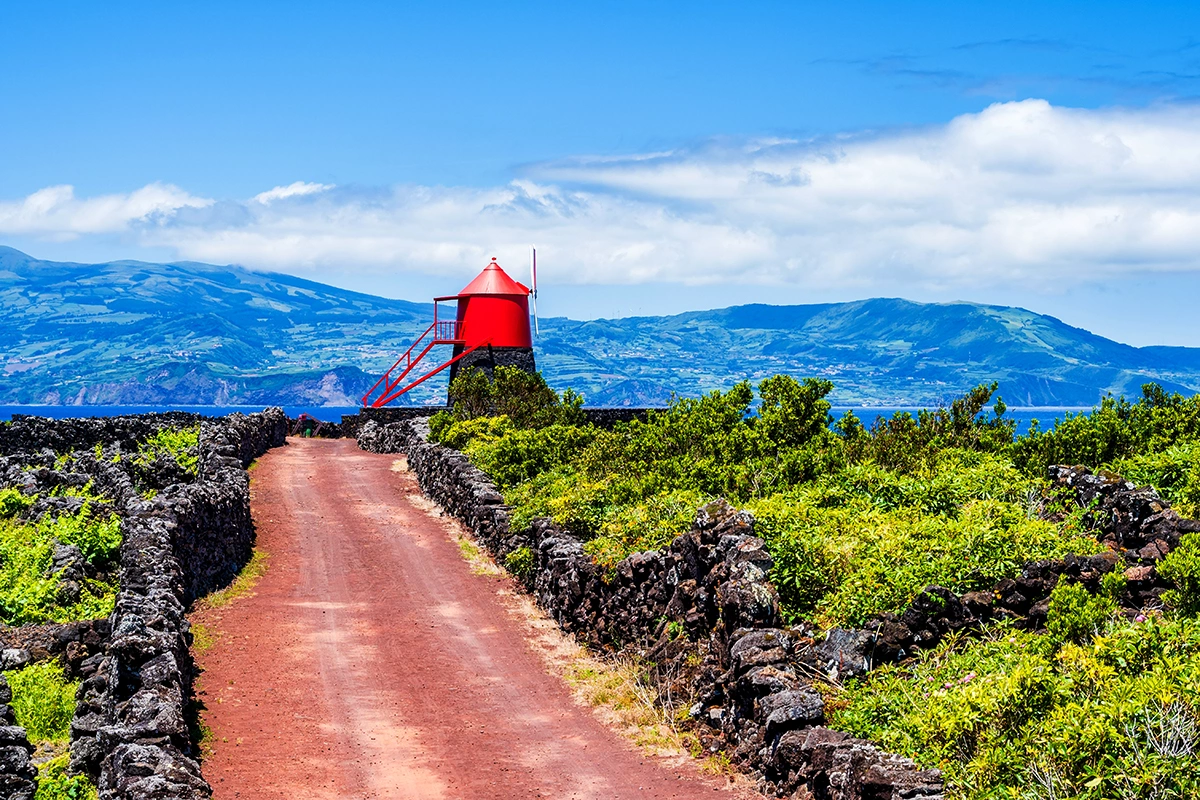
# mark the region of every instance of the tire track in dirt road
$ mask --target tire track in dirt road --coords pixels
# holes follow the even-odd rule
[[[294,440],[262,457],[252,476],[252,505],[260,548],[269,554],[269,568],[252,593],[225,607],[199,611],[195,620],[215,632],[215,644],[200,655],[202,716],[214,742],[203,768],[218,800],[340,798],[658,798],[662,800],[735,795],[723,780],[702,775],[692,760],[645,756],[574,700],[564,680],[551,674],[531,638],[531,626],[515,607],[508,577],[473,574],[453,539],[456,523],[433,515],[410,474],[391,470],[394,457],[363,453],[352,440]]]

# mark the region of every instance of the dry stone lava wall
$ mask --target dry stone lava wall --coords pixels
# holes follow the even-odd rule
[[[33,800],[36,790],[36,771],[31,761],[31,755],[35,749],[29,743],[25,730],[17,725],[10,703],[13,699],[11,689],[4,677],[0,675],[0,796],[6,800]]]
[[[254,541],[246,466],[266,449],[286,443],[287,419],[280,409],[210,420],[185,414],[52,421],[27,416],[0,430],[0,481],[32,492],[56,485],[82,485],[88,481],[112,501],[120,518],[123,538],[119,553],[119,588],[114,613],[106,620],[2,631],[0,642],[23,645],[2,650],[35,660],[60,653],[74,676],[82,679],[71,729],[71,768],[95,778],[102,799],[206,798],[212,795],[197,763],[187,717],[194,669],[189,650],[190,634],[184,612],[190,601],[229,582],[250,556]],[[149,501],[133,489],[128,459],[123,466],[88,455],[90,448],[118,443],[128,451],[166,424],[189,425],[201,423],[198,478],[171,482]],[[54,454],[77,450],[80,473],[63,474],[53,470]],[[0,725],[0,786],[5,780],[3,754],[18,762],[12,733]],[[172,479],[170,464],[150,465]]]
[[[807,631],[785,629],[780,618],[777,594],[767,578],[772,563],[749,514],[718,501],[698,510],[692,530],[676,539],[666,550],[633,554],[607,573],[585,552],[581,540],[542,518],[524,531],[513,530],[509,512],[494,484],[460,452],[429,442],[427,419],[380,424],[370,419],[358,431],[359,446],[371,452],[404,453],[424,493],[465,524],[499,561],[526,565],[518,576],[561,627],[595,648],[635,650],[660,666],[658,679],[670,689],[696,699],[690,711],[705,746],[726,751],[741,767],[760,776],[760,788],[769,793],[826,800],[890,800],[943,797],[939,773],[920,770],[909,760],[883,752],[870,743],[824,727],[823,699],[806,678],[821,658]],[[528,547],[529,559],[507,559]]]

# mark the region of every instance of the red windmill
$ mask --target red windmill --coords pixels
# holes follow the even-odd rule
[[[451,379],[463,368],[477,365],[488,371],[501,364],[519,367],[528,371],[534,370],[528,298],[535,293],[508,275],[493,258],[480,274],[457,295],[434,298],[434,321],[362,398],[363,405],[376,408],[386,405],[447,367],[451,367]],[[452,357],[413,381],[409,376],[436,345],[453,345]],[[457,301],[456,315],[453,321],[439,318],[439,303]],[[536,270],[533,279],[536,288]]]

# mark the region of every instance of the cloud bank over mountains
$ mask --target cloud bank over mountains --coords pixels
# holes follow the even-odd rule
[[[691,148],[622,157],[585,157],[529,165],[509,184],[490,187],[399,186],[380,188],[302,182],[271,188],[245,201],[199,197],[178,186],[154,183],[126,193],[79,198],[71,186],[50,186],[21,199],[0,200],[0,235],[60,241],[114,235],[134,246],[164,248],[181,258],[303,273],[472,273],[491,256],[523,262],[529,243],[537,243],[549,279],[561,283],[625,284],[646,282],[787,284],[817,288],[870,287],[882,281],[965,291],[1019,281],[1101,281],[1141,272],[1200,272],[1200,105],[1173,105],[1136,109],[1080,110],[1030,100],[997,104],[937,127],[857,133],[817,140],[713,140]]]

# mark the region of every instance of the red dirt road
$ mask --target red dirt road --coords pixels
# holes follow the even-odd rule
[[[204,671],[198,683],[216,745],[203,767],[218,800],[338,798],[677,798],[730,796],[723,782],[700,775],[693,762],[674,763],[644,755],[575,702],[563,679],[550,674],[530,638],[528,623],[514,610],[507,578],[473,574],[451,537],[453,523],[430,514],[410,473],[391,471],[395,457],[362,453],[353,441],[296,440],[263,456],[253,474],[252,504],[260,547],[269,554],[269,568],[252,593],[224,608],[201,611],[196,619],[217,633],[217,643],[198,658]]]

